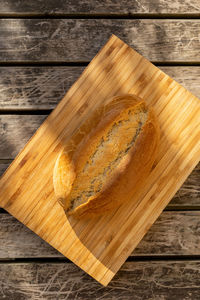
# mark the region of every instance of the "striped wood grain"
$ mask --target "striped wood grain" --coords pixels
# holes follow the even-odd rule
[[[108,287],[102,287],[88,276],[71,264],[67,263],[50,263],[46,264],[42,263],[14,263],[10,264],[2,263],[0,266],[0,298],[16,300],[43,299],[53,300],[57,299],[62,300],[68,299],[89,300],[93,299],[98,300],[106,299],[109,300],[151,300],[199,300],[200,274],[200,261],[160,261],[126,262],[122,268]]]
[[[30,228],[102,284],[106,286],[133,250],[193,169],[199,160],[199,137],[200,133],[199,122],[200,103],[198,99],[116,37],[111,38],[68,92],[64,98],[39,129],[23,150],[18,156],[1,179],[0,186],[0,205]],[[134,93],[144,98],[149,105],[153,106],[158,118],[161,130],[161,139],[159,153],[154,167],[140,195],[135,195],[132,201],[122,206],[111,214],[93,219],[77,221],[71,217],[67,218],[64,212],[55,199],[52,183],[52,170],[58,154],[73,133],[77,128],[97,106],[102,105],[111,96],[126,93]]]
[[[132,20],[114,19],[22,19],[0,19],[0,62],[11,63],[39,63],[52,62],[56,63],[87,62],[98,52],[102,44],[105,43],[112,33],[117,35],[132,47],[148,59],[155,62],[176,62],[183,63],[187,62],[194,63],[200,62],[199,42],[198,37],[200,33],[200,20],[159,20],[153,19],[149,20],[139,19]]]
[[[174,0],[173,2],[164,0],[156,0],[152,1],[146,0],[135,1],[125,0],[118,1],[112,0],[103,0],[105,1],[97,0],[72,0],[74,1],[59,0],[59,4],[54,0],[41,1],[41,0],[28,1],[20,0],[7,0],[2,2],[0,11],[1,15],[15,15],[19,16],[34,15],[42,15],[45,17],[48,15],[54,15],[59,16],[64,14],[69,15],[69,14],[76,15],[83,14],[88,17],[92,14],[97,14],[110,15],[111,18],[114,14],[121,15],[127,15],[131,17],[131,15],[144,14],[180,14],[185,14],[189,15],[194,14],[198,14],[200,10],[200,4],[198,0]]]

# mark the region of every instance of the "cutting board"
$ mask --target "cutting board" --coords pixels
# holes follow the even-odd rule
[[[200,101],[183,87],[115,36],[112,36],[70,89],[62,100],[41,126],[10,166],[1,179],[0,184],[0,206],[6,210],[33,231],[103,285],[107,285],[127,258],[131,253],[194,168],[198,162],[200,155]],[[161,141],[157,159],[144,187],[131,201],[114,210],[108,215],[91,219],[78,220],[66,216],[62,208],[56,201],[53,188],[52,176],[54,164],[59,153],[83,121],[87,119],[94,109],[105,102],[111,96],[132,93],[143,98],[154,110],[158,117],[161,130]]]

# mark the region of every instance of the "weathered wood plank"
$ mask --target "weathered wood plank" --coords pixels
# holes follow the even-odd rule
[[[3,175],[4,171],[5,172],[9,165],[9,163],[0,162],[0,176]]]
[[[59,5],[53,0],[42,1],[40,0],[31,1],[17,0],[18,1],[10,0],[6,0],[1,5],[1,14],[14,15],[16,14],[25,15],[29,14],[34,15],[41,14],[45,16],[49,14],[50,15],[54,15],[73,14],[77,15],[78,14],[112,14],[123,14],[127,15],[144,13],[151,14],[163,13],[172,14],[176,13],[181,14],[188,14],[199,13],[200,8],[200,4],[198,0],[193,0],[189,1],[185,0],[174,0],[173,3],[169,1],[161,0],[156,0],[152,1],[144,0],[139,1],[135,0],[134,1],[124,0],[120,1],[108,0],[104,1],[98,0],[91,1],[87,0],[82,1],[82,0],[71,1],[69,2],[65,0],[60,0]]]
[[[200,163],[199,163],[176,194],[173,198],[169,204],[167,208],[174,207],[181,207],[185,208],[190,207],[190,205],[194,206],[199,206],[200,204]]]
[[[111,282],[106,288],[101,286],[81,270],[71,263],[36,263],[0,264],[0,295],[1,299],[11,299],[15,300],[28,299],[82,299],[117,299],[136,300],[141,299],[145,300],[154,299],[164,299],[168,300],[187,299],[199,299],[200,285],[200,261],[160,261],[148,262],[126,262]]]
[[[165,211],[154,224],[150,229],[133,253],[132,256],[141,256],[146,255],[150,256],[183,255],[200,255],[200,237],[199,233],[200,223],[200,211],[174,212],[167,212]],[[36,235],[21,223],[8,214],[0,214],[0,259],[19,258],[64,257],[62,255]]]
[[[84,68],[82,67],[0,67],[0,109],[6,110],[9,109],[35,109],[39,110],[44,109],[53,109],[62,98],[70,87],[80,75]],[[185,67],[180,66],[176,67],[161,67],[162,70],[198,97],[200,97],[200,87],[199,83],[200,73],[200,67]]]
[[[90,61],[91,59],[105,43],[112,33],[118,36],[143,55],[150,60],[157,62],[161,61],[196,62],[200,62],[199,41],[198,37],[200,33],[200,20],[151,20],[97,19],[78,19],[13,19],[0,19],[0,61],[5,62],[28,62],[32,61],[41,62],[51,61],[60,62],[71,62]]]
[[[38,109],[36,110],[45,109],[53,109],[56,105],[64,96],[67,91],[70,87],[80,75],[84,69],[83,67],[0,67],[0,109]],[[200,74],[200,67],[199,72]]]
[[[0,115],[0,134],[1,138],[0,149],[0,159],[13,159],[24,146],[34,133],[41,124],[46,117],[46,115]],[[173,199],[168,206],[167,208],[176,206],[185,207],[200,206],[200,188],[199,184],[200,180],[200,163],[195,169],[181,188],[177,193]],[[6,168],[7,168],[7,164],[0,165],[0,169],[1,175]]]
[[[200,211],[195,211],[179,212],[169,211],[171,212],[164,211],[161,215],[155,223],[154,223],[138,246],[132,254],[133,256],[142,255],[200,255],[200,237],[199,233],[200,227]]]
[[[1,139],[0,148],[0,159],[10,159],[15,158],[19,151],[24,147],[26,143],[31,137],[42,123],[47,116],[45,115],[0,115],[0,135]]]

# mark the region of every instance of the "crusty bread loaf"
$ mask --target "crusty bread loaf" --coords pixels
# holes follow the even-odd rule
[[[53,178],[55,194],[58,200],[64,208],[67,213],[80,217],[86,215],[97,215],[108,211],[131,198],[142,186],[151,169],[156,157],[159,141],[159,128],[154,113],[148,108],[143,100],[133,95],[123,95],[125,96],[114,97],[110,102],[94,112],[91,117],[79,129],[66,146],[64,151],[60,154],[55,164]]]

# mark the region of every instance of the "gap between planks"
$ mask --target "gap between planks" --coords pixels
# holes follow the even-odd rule
[[[0,108],[0,115],[31,115],[29,116],[34,115],[48,115],[54,110],[52,109],[36,109],[26,108],[20,109],[22,108],[16,109],[10,109],[8,108],[4,109]]]
[[[96,14],[92,13],[88,14],[89,13],[74,13],[76,14],[71,13],[65,14],[67,13],[27,13],[29,14],[23,13],[0,13],[0,19],[62,19],[116,19],[124,19],[128,20],[139,19],[181,19],[199,19],[200,17],[200,13],[161,13],[125,13],[121,14],[113,13],[108,14],[100,13]]]
[[[146,255],[144,256],[129,256],[126,261],[127,262],[140,262],[161,261],[172,261],[170,262],[177,261],[199,261],[200,263],[200,255],[168,255],[164,256],[158,255],[152,256],[154,255]],[[42,263],[40,264],[46,263],[67,263],[74,264],[70,260],[65,257],[40,257],[34,258],[30,257],[32,258],[16,258],[0,259],[0,264],[27,263]]]
[[[184,212],[195,211],[200,211],[200,205],[198,206],[172,206],[166,207],[163,211],[175,212],[176,211]],[[8,214],[8,212],[2,208],[0,208],[0,214]]]
[[[89,61],[78,61],[74,62],[66,61],[52,61],[54,60],[48,61],[11,61],[7,60],[9,61],[0,61],[0,67],[85,67],[91,62]],[[200,65],[200,61],[149,61],[153,64],[158,67],[182,67],[186,66],[195,67],[199,67]]]

